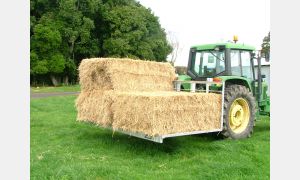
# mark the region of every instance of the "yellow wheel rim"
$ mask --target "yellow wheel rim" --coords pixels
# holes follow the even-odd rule
[[[229,115],[229,125],[231,130],[235,133],[240,133],[244,131],[246,129],[250,119],[250,109],[248,103],[245,99],[241,98],[237,98],[239,99],[235,99],[230,108]]]

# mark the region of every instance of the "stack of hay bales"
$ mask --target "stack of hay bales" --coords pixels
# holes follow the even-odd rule
[[[93,59],[86,59],[81,62],[79,69],[79,74],[81,89],[82,90],[76,101],[76,105],[78,113],[77,119],[81,121],[87,121],[92,122],[100,126],[127,131],[143,133],[151,136],[193,131],[220,129],[221,105],[221,95],[217,94],[178,92],[173,91],[173,80],[175,80],[175,69],[168,63],[164,63],[126,59],[108,58],[95,58]]]
[[[172,82],[175,78],[175,73],[173,67],[168,63],[161,63],[149,61],[134,60],[128,59],[106,58],[94,58],[92,59],[86,59],[82,61],[79,67],[79,74],[81,89],[84,91],[97,90],[134,91],[172,91],[173,86]]]

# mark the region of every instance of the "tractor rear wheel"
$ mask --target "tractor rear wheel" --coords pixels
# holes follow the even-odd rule
[[[225,91],[224,102],[224,111],[223,118],[224,120],[223,125],[223,129],[222,133],[224,137],[235,139],[250,137],[253,131],[254,122],[255,114],[255,100],[253,96],[245,86],[239,85],[231,85],[226,87]]]

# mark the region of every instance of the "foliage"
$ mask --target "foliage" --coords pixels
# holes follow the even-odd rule
[[[270,53],[270,33],[269,31],[268,35],[263,38],[263,41],[261,46],[262,48],[261,53],[262,51],[262,55],[263,54],[267,53],[265,52]]]
[[[104,52],[104,56],[128,57],[136,57],[140,59],[148,59],[152,60],[165,61],[167,54],[170,52],[171,48],[167,43],[166,38],[165,40],[166,34],[162,31],[157,31],[161,29],[158,23],[158,19],[151,14],[149,10],[144,8],[140,6],[135,7],[127,6],[122,6],[120,7],[116,7],[104,14],[104,20],[105,24],[108,24],[108,32],[104,35],[108,38],[106,38],[103,43]]]
[[[166,39],[166,34],[159,24],[158,17],[154,16],[150,9],[147,9],[134,0],[66,0],[62,1],[56,0],[49,1],[45,0],[30,0],[30,23],[31,47],[30,52],[31,58],[30,67],[31,77],[36,80],[43,76],[51,77],[52,83],[58,82],[63,78],[67,81],[77,81],[77,68],[83,58],[97,57],[101,56],[104,57],[127,57],[160,61],[166,61],[166,57],[172,50]],[[43,77],[40,81],[44,81]]]
[[[254,133],[250,138],[238,140],[224,140],[217,137],[217,134],[210,134],[194,135],[170,138],[166,139],[163,144],[156,143],[103,129],[97,126],[76,121],[76,111],[74,105],[75,96],[67,96],[63,97],[53,97],[31,100],[30,129],[31,129],[30,144],[30,171],[31,179],[270,179],[270,121],[269,117],[264,116],[256,122],[254,129]]]
[[[62,41],[61,35],[60,35],[59,31],[50,26],[42,23],[35,26],[33,31],[34,33],[31,37],[31,61],[30,65],[32,74],[35,75],[50,73],[58,73],[63,71],[64,67],[64,59],[63,57],[58,50]],[[57,65],[54,63],[58,63]]]

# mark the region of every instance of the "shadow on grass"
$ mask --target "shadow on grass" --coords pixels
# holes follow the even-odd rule
[[[199,150],[212,151],[216,150],[215,146],[216,146],[215,142],[223,140],[220,136],[221,135],[217,136],[217,133],[211,133],[185,136],[168,138],[164,139],[163,143],[158,143],[135,137],[116,132],[114,133],[110,130],[105,129],[101,128],[92,128],[93,130],[86,127],[78,137],[78,142],[86,144],[82,147],[89,148],[102,148],[118,150],[120,152],[125,151],[129,151],[134,153],[138,155],[145,155],[170,154],[174,154],[186,148],[181,148],[190,146],[194,148],[199,146]]]
[[[156,152],[169,153],[173,153],[179,145],[177,141],[173,139],[166,139],[163,144],[157,143],[150,141],[123,134],[115,132],[113,135],[112,131],[99,128],[98,132],[92,131],[86,131],[82,133],[82,134],[78,136],[78,140],[83,142],[87,144],[94,143],[93,149],[94,148],[98,148],[102,147],[111,148],[117,148],[121,150],[122,151],[127,150],[139,152],[147,151],[148,152],[152,150]],[[92,146],[84,146],[88,148]]]

